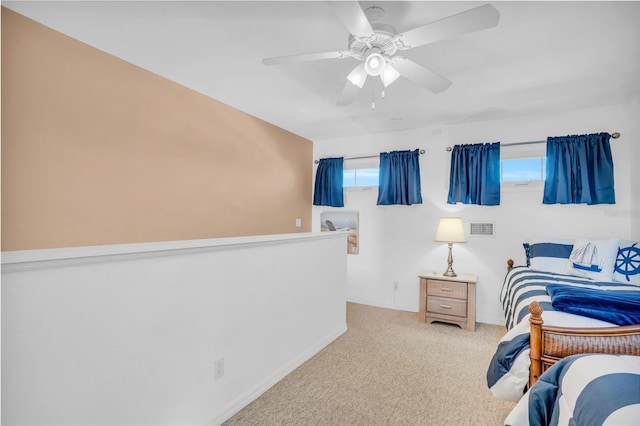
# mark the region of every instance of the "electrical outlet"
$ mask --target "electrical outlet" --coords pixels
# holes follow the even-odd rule
[[[396,281],[393,282],[393,286],[394,292],[396,289],[397,291],[399,287],[399,283]]]
[[[225,372],[225,362],[224,358],[221,358],[214,361],[214,380],[217,380],[223,377]]]
[[[302,219],[300,218],[296,218],[295,222],[295,226],[297,227],[301,227],[302,225]]]

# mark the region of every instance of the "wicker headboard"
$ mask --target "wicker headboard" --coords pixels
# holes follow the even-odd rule
[[[544,326],[541,316],[543,309],[539,302],[535,301],[529,305],[530,314],[530,357],[531,361],[529,387],[533,385],[544,371],[559,360],[570,355],[585,353],[599,353],[633,355],[640,355],[640,325],[634,325],[614,327],[592,328],[577,328]]]

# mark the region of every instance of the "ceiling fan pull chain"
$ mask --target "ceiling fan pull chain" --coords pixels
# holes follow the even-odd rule
[[[373,88],[372,90],[372,111],[375,111],[375,101]]]

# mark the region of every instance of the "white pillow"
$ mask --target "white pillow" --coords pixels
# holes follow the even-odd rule
[[[587,277],[599,281],[612,281],[615,262],[618,251],[619,239],[597,239],[579,238],[574,241],[573,248],[567,266],[566,273],[573,275]]]
[[[542,237],[530,237],[529,242],[530,266],[532,269],[560,274],[565,274],[568,261],[573,245],[573,239],[566,239]]]
[[[615,281],[630,284],[640,285],[640,242],[625,240],[619,240],[619,248],[614,266],[613,279]]]

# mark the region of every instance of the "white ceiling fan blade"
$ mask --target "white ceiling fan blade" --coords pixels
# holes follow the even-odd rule
[[[451,81],[428,69],[406,58],[397,56],[392,59],[393,65],[398,72],[406,78],[423,87],[435,93],[439,93],[447,89],[451,85]]]
[[[352,35],[360,37],[369,37],[374,35],[374,32],[365,14],[357,1],[329,1],[328,3],[338,17]]]
[[[360,88],[353,84],[351,81],[347,80],[344,87],[342,92],[337,100],[336,105],[341,106],[352,104]]]
[[[277,57],[266,58],[262,60],[263,64],[268,66],[286,63],[301,62],[329,59],[342,59],[346,58],[351,57],[351,53],[348,51],[333,51],[331,52],[325,52],[305,54],[294,55]]]
[[[407,49],[442,40],[448,38],[485,29],[494,27],[498,24],[500,16],[500,12],[490,4],[486,4],[439,20],[413,29],[403,33],[399,34],[394,38],[398,43],[401,49]]]

